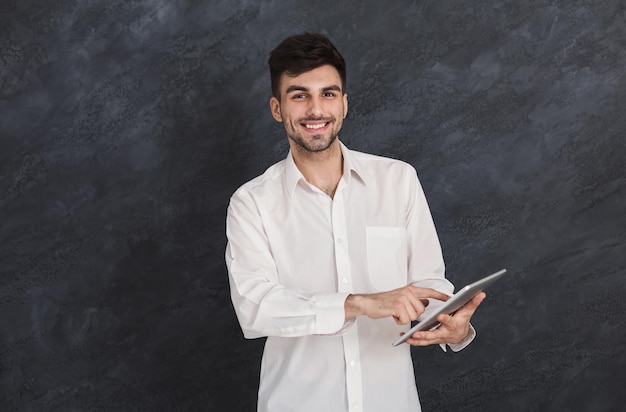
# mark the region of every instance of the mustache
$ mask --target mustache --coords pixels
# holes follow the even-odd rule
[[[319,121],[330,122],[335,121],[335,118],[332,116],[328,117],[307,117],[298,119],[298,122],[301,123],[315,121]]]

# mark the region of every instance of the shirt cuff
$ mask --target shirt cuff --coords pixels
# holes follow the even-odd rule
[[[316,318],[314,334],[324,335],[335,334],[341,331],[346,323],[345,318],[345,301],[348,297],[348,293],[320,293],[314,295],[315,305],[315,312]]]
[[[465,338],[461,341],[457,343],[451,344],[447,344],[453,352],[457,352],[463,349],[467,346],[473,341],[477,334],[475,330],[471,324],[469,326],[470,328]],[[446,344],[440,345],[444,352],[446,352]]]

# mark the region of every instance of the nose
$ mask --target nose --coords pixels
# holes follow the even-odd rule
[[[307,108],[307,115],[313,117],[322,117],[324,112],[323,109],[323,103],[320,97],[316,96],[312,96],[309,100],[309,104]]]

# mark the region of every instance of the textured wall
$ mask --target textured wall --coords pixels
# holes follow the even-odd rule
[[[223,253],[225,245],[225,212],[231,192],[287,153],[285,135],[269,114],[268,51],[285,36],[306,30],[328,33],[347,59],[350,112],[340,138],[351,148],[405,159],[418,169],[438,228],[451,279],[459,285],[506,266],[511,276],[494,286],[474,322],[479,332],[476,342],[457,355],[426,347],[414,351],[416,375],[425,411],[614,411],[625,403],[626,285],[626,142],[626,7],[621,0],[556,1],[502,0],[480,1],[302,1],[88,0],[34,1],[2,0],[0,10],[0,410],[184,410],[247,411],[254,410],[262,340],[244,341],[229,300]]]

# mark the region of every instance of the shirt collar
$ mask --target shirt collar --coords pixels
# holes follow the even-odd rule
[[[369,180],[367,170],[363,166],[359,158],[354,154],[356,153],[347,148],[344,144],[340,142],[340,145],[344,161],[343,164],[344,171],[343,172],[343,177],[348,185],[351,180],[353,174],[361,180],[363,184],[367,184],[368,178]]]
[[[357,156],[341,142],[339,142],[343,158],[343,177],[346,185],[350,184],[353,172],[364,184],[367,184],[368,177],[367,172],[363,167]],[[286,187],[291,198],[296,186],[301,179],[304,180],[304,177],[295,164],[291,150],[290,149],[286,159],[285,171]]]
[[[304,179],[304,177],[295,164],[292,153],[291,149],[290,149],[286,159],[285,170],[285,180],[287,191],[290,197],[291,197],[298,182],[302,179]]]

